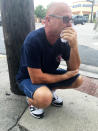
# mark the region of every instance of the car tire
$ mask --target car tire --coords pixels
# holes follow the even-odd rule
[[[86,23],[84,22],[80,23],[83,25]]]
[[[76,23],[73,24],[76,25]]]

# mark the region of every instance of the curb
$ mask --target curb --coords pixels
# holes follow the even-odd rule
[[[82,74],[89,77],[98,79],[98,67],[89,65],[81,64],[80,66],[80,70],[81,74]]]
[[[0,54],[0,58],[6,58],[6,55],[4,55]]]
[[[82,64],[80,65],[80,69],[79,73],[85,76],[92,78],[98,79],[98,67],[88,65]],[[62,65],[62,64],[58,67],[64,69],[68,67],[66,65]]]

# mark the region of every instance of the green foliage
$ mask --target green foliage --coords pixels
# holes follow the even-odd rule
[[[35,10],[35,15],[39,18],[44,18],[46,14],[46,10],[42,5],[38,5]]]

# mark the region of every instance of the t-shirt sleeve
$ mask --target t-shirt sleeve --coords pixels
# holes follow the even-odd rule
[[[68,61],[70,57],[70,50],[71,50],[69,45],[67,41],[67,43],[63,43],[62,49],[63,47],[62,51],[63,49],[62,54],[62,58],[66,61]]]
[[[27,44],[25,43],[22,49],[22,65],[27,67],[36,68],[41,68],[41,53],[40,46],[38,46],[38,43],[33,43],[32,46],[29,44]]]

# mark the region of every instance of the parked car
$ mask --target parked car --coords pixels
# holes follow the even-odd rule
[[[88,17],[87,16],[83,16],[84,22],[88,22]]]
[[[87,23],[86,18],[87,17],[81,16],[77,15],[79,16],[74,16],[73,18],[73,22],[75,25],[80,24],[84,25],[85,23],[86,21]]]

